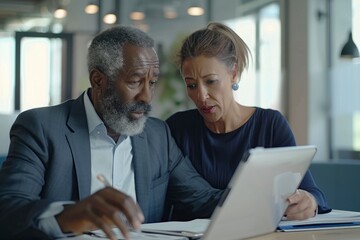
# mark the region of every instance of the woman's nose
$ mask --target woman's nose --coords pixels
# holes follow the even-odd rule
[[[206,88],[206,87],[199,85],[198,90],[197,96],[199,101],[205,101],[208,97],[208,92]]]

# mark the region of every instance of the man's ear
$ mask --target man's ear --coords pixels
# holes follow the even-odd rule
[[[93,69],[90,73],[90,81],[92,88],[93,88],[98,90],[103,88],[106,84],[107,79],[105,75],[97,69]]]

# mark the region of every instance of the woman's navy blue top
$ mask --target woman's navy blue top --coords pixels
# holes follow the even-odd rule
[[[215,188],[222,189],[226,188],[242,157],[249,149],[257,147],[277,147],[292,146],[296,145],[296,141],[287,121],[283,115],[278,111],[270,109],[255,108],[256,110],[247,122],[239,128],[231,132],[218,134],[211,131],[205,125],[202,117],[197,109],[180,112],[174,114],[166,120],[171,130],[173,136],[183,154],[189,156],[196,170]],[[310,172],[308,170],[299,188],[310,192],[316,199],[319,205],[318,212],[321,213],[330,211],[327,205],[324,195],[314,181]]]

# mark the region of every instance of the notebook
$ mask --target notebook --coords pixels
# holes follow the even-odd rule
[[[319,214],[312,218],[304,220],[282,220],[277,227],[278,231],[290,232],[295,231],[306,231],[321,230],[353,228],[360,228],[360,212],[343,210],[336,209],[332,209],[332,211],[328,213],[324,214]]]
[[[225,240],[242,239],[268,233],[275,231],[288,205],[286,199],[296,191],[316,152],[316,146],[299,146],[275,148],[258,148],[252,149],[244,155],[231,180],[227,189],[214,212],[210,220],[206,219],[199,219],[187,222],[169,222],[149,224],[144,224],[142,228],[144,231],[149,232],[185,236],[193,239],[200,238],[204,240]]]

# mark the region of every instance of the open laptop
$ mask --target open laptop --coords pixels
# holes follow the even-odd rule
[[[229,240],[242,239],[268,233],[275,231],[288,205],[286,199],[296,191],[316,152],[316,146],[294,146],[292,147],[270,148],[257,148],[249,150],[245,155],[239,164],[229,184],[227,189],[214,212],[210,220],[206,219],[198,219],[187,222],[165,222],[161,223],[145,224],[143,228],[145,232],[183,236],[193,239],[201,238],[203,240]]]
[[[286,199],[295,192],[304,176],[316,152],[316,146],[295,146],[291,147],[271,148],[258,148],[252,149],[244,156],[230,182],[227,191],[212,215],[210,223],[204,235],[201,239],[208,240],[216,240],[220,239],[225,240],[242,239],[273,232],[279,223],[288,205]]]

